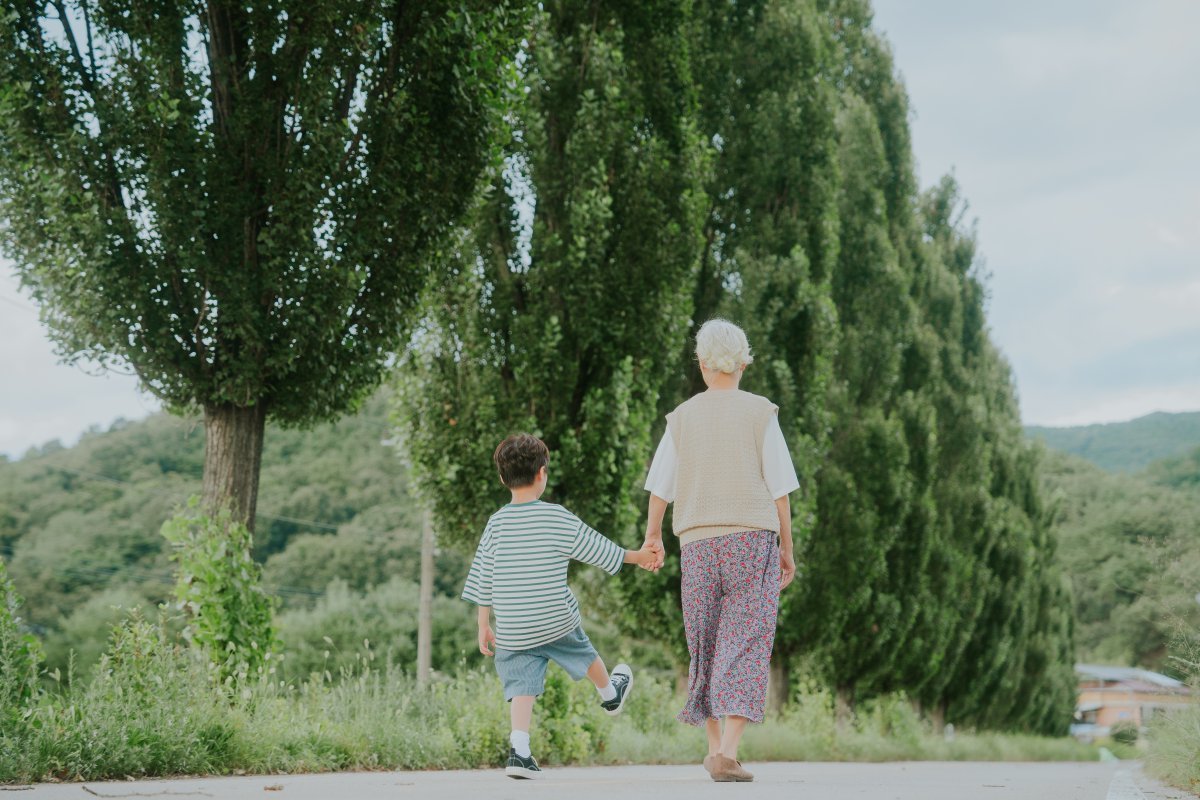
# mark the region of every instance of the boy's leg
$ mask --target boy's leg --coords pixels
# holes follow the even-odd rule
[[[527,758],[531,756],[529,741],[529,734],[531,723],[532,710],[536,698],[530,695],[514,696],[511,701],[510,713],[512,729],[510,736],[510,744],[520,756]]]
[[[608,701],[614,699],[616,695],[615,689],[612,686],[608,672],[602,659],[598,655],[589,667],[587,673],[587,677],[594,685],[597,689],[603,701]]]

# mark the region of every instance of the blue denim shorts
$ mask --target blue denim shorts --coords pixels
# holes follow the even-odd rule
[[[507,650],[496,646],[494,659],[497,672],[503,684],[505,699],[509,701],[518,696],[539,696],[543,694],[548,663],[553,661],[561,666],[574,681],[585,677],[590,666],[599,656],[581,626],[577,626],[574,630],[560,638],[549,643],[525,650]]]

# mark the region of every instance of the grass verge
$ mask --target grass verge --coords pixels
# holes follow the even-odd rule
[[[37,702],[0,725],[0,781],[73,780],[188,774],[269,773],[369,769],[429,769],[497,767],[507,752],[508,710],[493,672],[483,669],[438,679],[421,689],[385,659],[377,670],[368,650],[355,668],[286,683],[269,676],[244,681],[237,690],[214,682],[210,667],[155,626],[136,619],[120,627],[91,681],[42,695]],[[950,740],[934,734],[902,698],[887,698],[863,707],[853,721],[839,730],[828,694],[815,690],[797,696],[786,712],[748,730],[742,756],[747,760],[1093,760],[1097,750],[1067,739],[963,733]],[[603,715],[591,684],[572,682],[554,666],[535,712],[532,747],[544,764],[697,763],[704,754],[704,733],[673,720],[682,702],[667,683],[641,672],[631,703],[619,719]]]

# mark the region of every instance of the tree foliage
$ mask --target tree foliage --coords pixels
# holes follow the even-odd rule
[[[525,98],[514,109],[504,163],[455,246],[447,280],[431,287],[428,315],[402,372],[400,408],[406,439],[423,488],[437,512],[439,533],[450,543],[474,543],[487,517],[506,497],[490,461],[493,449],[504,436],[523,429],[543,437],[551,451],[548,498],[564,503],[605,533],[630,540],[642,498],[633,480],[644,468],[662,380],[685,332],[699,232],[704,161],[692,118],[694,99],[681,32],[687,20],[685,2],[611,3],[547,3],[536,18],[520,59]]]

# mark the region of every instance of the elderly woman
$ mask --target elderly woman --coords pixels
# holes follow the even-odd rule
[[[713,319],[703,325],[696,337],[696,353],[707,390],[692,397],[667,415],[667,428],[657,449],[645,487],[650,494],[646,541],[661,543],[663,518],[667,504],[674,501],[673,528],[681,544],[682,606],[690,659],[688,699],[677,719],[688,724],[707,726],[708,754],[703,763],[715,782],[754,780],[737,759],[738,746],[747,722],[762,722],[780,591],[792,581],[795,572],[788,494],[800,486],[777,418],[778,407],[767,399],[738,389],[744,370],[753,360],[745,333],[729,321]],[[662,549],[652,569],[662,565]]]

